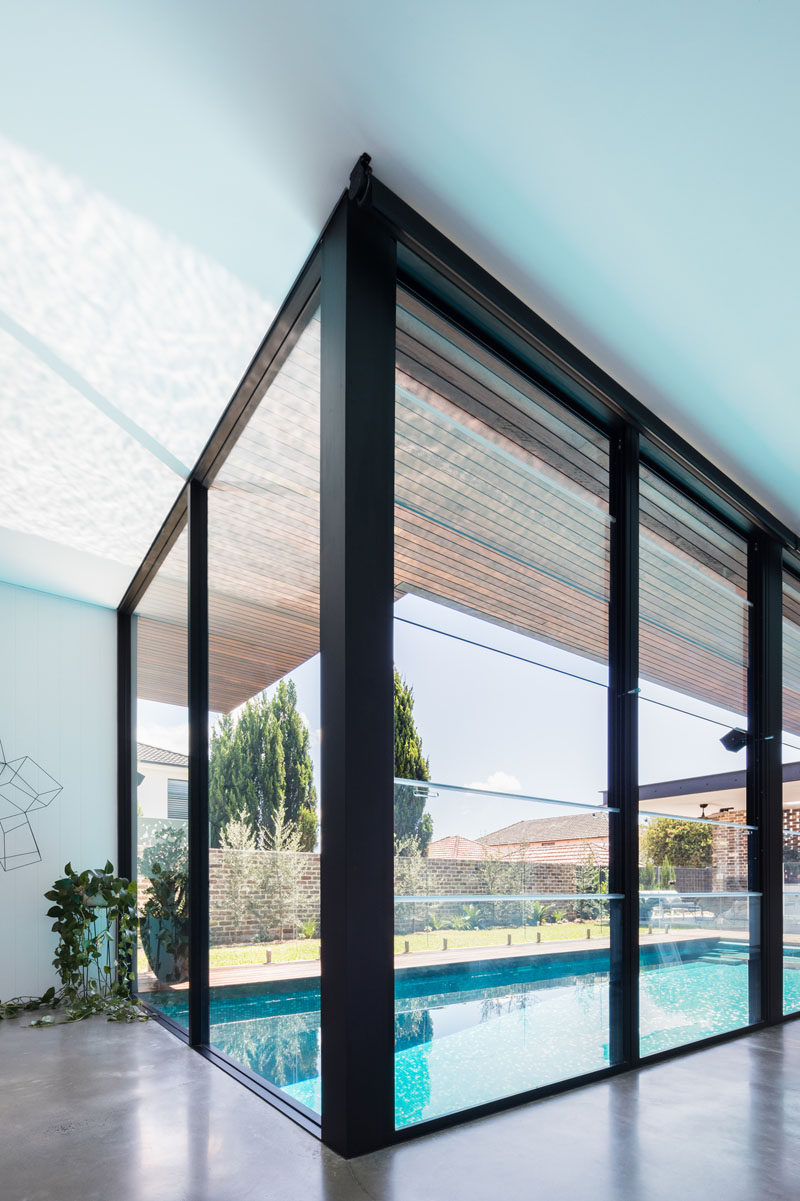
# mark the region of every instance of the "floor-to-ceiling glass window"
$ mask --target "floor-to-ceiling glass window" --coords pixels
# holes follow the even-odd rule
[[[320,737],[319,601],[320,434],[319,319],[315,313],[295,328],[293,347],[248,418],[210,488],[208,502],[210,746],[209,778],[210,852],[210,1037],[213,1047],[313,1112],[320,1113],[319,886]]]
[[[139,941],[137,960],[137,988],[143,999],[186,1028],[188,1024],[189,968],[188,859],[188,775],[187,558],[188,536],[185,528],[176,540],[138,604],[132,624],[136,690],[136,767],[133,811],[136,835],[134,868],[138,879]]]
[[[800,1011],[800,578],[786,571],[783,580],[783,616],[782,657],[783,662],[782,775],[783,881],[783,1007],[785,1014]]]
[[[640,821],[640,1049],[643,1056],[740,1027],[757,1018],[758,897],[747,890],[751,831],[747,824],[746,785],[748,622],[746,541],[655,473],[643,467],[640,497],[640,700],[639,711]]]
[[[395,527],[395,807],[396,1125],[408,1125],[609,1066],[610,912],[606,748],[609,519],[607,440],[403,291],[397,309]]]

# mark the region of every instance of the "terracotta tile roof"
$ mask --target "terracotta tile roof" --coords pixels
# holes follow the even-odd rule
[[[478,841],[485,846],[533,843],[548,841],[601,838],[608,838],[608,814],[601,812],[588,812],[542,819],[524,820],[483,836]]]
[[[137,758],[138,762],[172,766],[188,767],[188,756],[174,751],[156,747],[138,742],[137,747]]]
[[[485,860],[488,855],[482,843],[457,835],[450,835],[431,842],[428,849],[428,858],[471,860]]]

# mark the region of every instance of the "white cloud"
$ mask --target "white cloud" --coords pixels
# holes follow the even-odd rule
[[[499,769],[490,774],[485,781],[472,782],[469,787],[473,789],[508,793],[521,792],[521,783],[516,777]]]

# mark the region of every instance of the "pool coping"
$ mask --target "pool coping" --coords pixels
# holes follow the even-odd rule
[[[473,970],[481,964],[494,964],[498,961],[539,959],[556,960],[566,957],[594,958],[610,950],[610,938],[572,939],[556,945],[551,942],[483,947],[470,947],[431,951],[400,953],[394,956],[395,972],[401,974],[411,971],[423,975],[433,974],[445,967]],[[313,987],[320,979],[320,963],[318,959],[293,963],[271,964],[256,964],[210,969],[209,989],[272,985],[277,992],[300,986]],[[709,928],[640,935],[640,947],[675,946],[700,941],[718,940],[725,934],[734,936],[737,932]],[[188,983],[159,987],[153,976],[149,987],[142,987],[141,976],[139,990],[145,1001],[150,993],[181,993],[188,989]]]

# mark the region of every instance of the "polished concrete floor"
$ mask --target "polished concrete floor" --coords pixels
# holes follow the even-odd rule
[[[154,1023],[122,1028],[95,1018],[84,1023],[33,1030],[16,1021],[0,1023],[0,1198],[4,1201],[273,1201],[590,1201],[797,1201],[800,1196],[800,1023],[777,1028],[349,1162],[344,1161]]]

